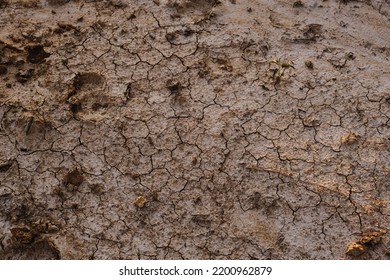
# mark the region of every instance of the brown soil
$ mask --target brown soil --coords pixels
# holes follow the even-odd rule
[[[0,259],[376,259],[390,259],[390,3],[386,0],[343,1],[329,0],[224,0],[133,0],[88,1],[66,0],[1,0],[0,5]]]

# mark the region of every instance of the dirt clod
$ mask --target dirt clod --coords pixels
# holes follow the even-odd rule
[[[357,134],[353,132],[350,132],[342,136],[341,141],[341,143],[350,145],[356,143],[361,137]]]
[[[346,254],[353,257],[357,257],[365,253],[366,251],[366,249],[364,245],[354,242],[353,242],[349,244],[346,251]]]
[[[104,78],[100,75],[96,73],[88,72],[86,73],[79,73],[75,76],[73,81],[73,85],[76,90],[79,90],[91,87],[92,88],[97,87],[102,85],[104,81]]]
[[[36,45],[32,46],[27,46],[26,49],[28,53],[27,61],[34,64],[38,64],[43,62],[44,60],[50,56],[50,54],[44,51],[44,47],[40,45]]]
[[[18,82],[24,84],[30,80],[33,76],[35,72],[35,69],[31,69],[33,68],[24,71],[21,71],[15,74],[15,77]]]
[[[64,181],[66,184],[70,184],[77,187],[81,185],[84,181],[84,177],[81,172],[77,170],[74,170],[72,171],[66,175]]]
[[[305,65],[307,68],[312,70],[314,67],[314,65],[312,61],[308,60],[306,62],[305,60]]]

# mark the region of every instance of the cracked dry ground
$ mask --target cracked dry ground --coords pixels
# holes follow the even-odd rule
[[[142,1],[3,1],[0,6],[0,259],[7,259],[369,259],[389,259],[390,163],[389,1],[383,1]],[[272,80],[269,61],[277,59],[295,65],[287,69],[277,84]]]

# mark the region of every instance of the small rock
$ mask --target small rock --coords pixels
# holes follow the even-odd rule
[[[143,196],[138,196],[135,201],[134,204],[137,208],[141,208],[145,206],[146,200]]]
[[[346,251],[346,254],[353,257],[357,257],[361,255],[366,252],[366,247],[358,243],[354,242],[353,242],[349,244]]]

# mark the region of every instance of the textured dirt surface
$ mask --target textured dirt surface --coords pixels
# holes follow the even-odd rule
[[[360,259],[390,259],[390,235],[390,1],[357,1],[311,0],[293,1],[137,0],[133,1],[1,0],[0,8],[0,259]]]

